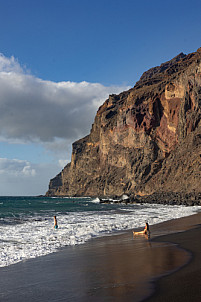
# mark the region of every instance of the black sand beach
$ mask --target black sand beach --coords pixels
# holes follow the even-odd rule
[[[189,263],[179,270],[173,274],[164,277],[160,279],[156,282],[155,291],[154,295],[150,298],[145,300],[148,302],[170,302],[168,301],[175,302],[197,302],[201,301],[201,212],[197,215],[189,216],[189,217],[177,220],[176,219],[174,223],[176,228],[180,222],[184,223],[188,226],[192,226],[194,228],[187,231],[180,233],[176,233],[159,238],[155,240],[162,242],[171,242],[176,244],[183,248],[190,253],[191,257]]]
[[[201,261],[201,245],[200,241],[201,229],[199,225],[201,221],[201,213],[195,215],[151,226],[152,241],[148,241],[143,237],[133,239],[131,231],[92,240],[83,245],[63,249],[59,252],[42,257],[22,262],[8,267],[0,268],[0,301],[14,301],[18,302],[29,301],[71,301],[75,302],[100,301],[144,301],[147,297],[147,301],[200,301],[201,293]],[[167,276],[171,272],[175,273]]]

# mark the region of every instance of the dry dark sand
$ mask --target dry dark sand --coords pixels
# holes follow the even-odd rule
[[[47,301],[99,302],[116,301],[131,302],[143,301],[146,297],[153,295],[148,301],[201,301],[201,241],[201,229],[197,227],[201,222],[201,214],[152,226],[152,241],[147,241],[143,236],[133,239],[131,231],[116,235],[92,240],[85,244],[78,246],[66,248],[57,253],[26,261],[4,268],[0,268],[0,301],[18,302]],[[159,277],[171,272],[175,272],[156,281]],[[187,249],[189,252],[179,248],[176,244]],[[163,237],[157,236],[169,234]],[[170,241],[175,243],[166,243]],[[180,266],[184,267],[178,270]]]

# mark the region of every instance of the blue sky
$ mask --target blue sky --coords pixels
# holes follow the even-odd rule
[[[188,1],[155,1],[146,0],[142,1],[128,0],[47,0],[0,0],[0,143],[0,195],[33,195],[44,194],[48,188],[49,179],[57,174],[71,157],[71,146],[74,141],[89,133],[97,109],[111,93],[118,93],[133,86],[143,72],[172,58],[181,52],[188,53],[196,51],[201,45],[201,1],[196,0]]]

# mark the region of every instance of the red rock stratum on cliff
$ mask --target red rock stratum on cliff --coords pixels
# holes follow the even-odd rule
[[[98,110],[89,135],[73,144],[72,158],[70,163],[54,178],[50,182],[47,196],[107,196],[127,194],[139,194],[144,195],[156,192],[201,192],[201,67],[201,47],[197,52],[186,55],[182,53],[171,60],[145,72],[133,88],[118,95],[111,95]]]

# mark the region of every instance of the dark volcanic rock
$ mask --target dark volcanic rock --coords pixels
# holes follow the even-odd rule
[[[180,191],[184,194],[197,193],[201,192],[201,85],[201,48],[198,51],[188,55],[180,54],[170,61],[149,70],[143,74],[140,80],[136,83],[135,87],[118,95],[111,95],[98,110],[89,135],[73,144],[72,158],[70,163],[54,178],[50,182],[47,196],[120,196],[124,194],[131,196],[139,195],[162,194],[168,193],[171,198],[163,195],[156,196],[156,201],[162,198],[167,203],[186,203],[192,204],[196,202],[187,195],[181,195],[170,195]]]

